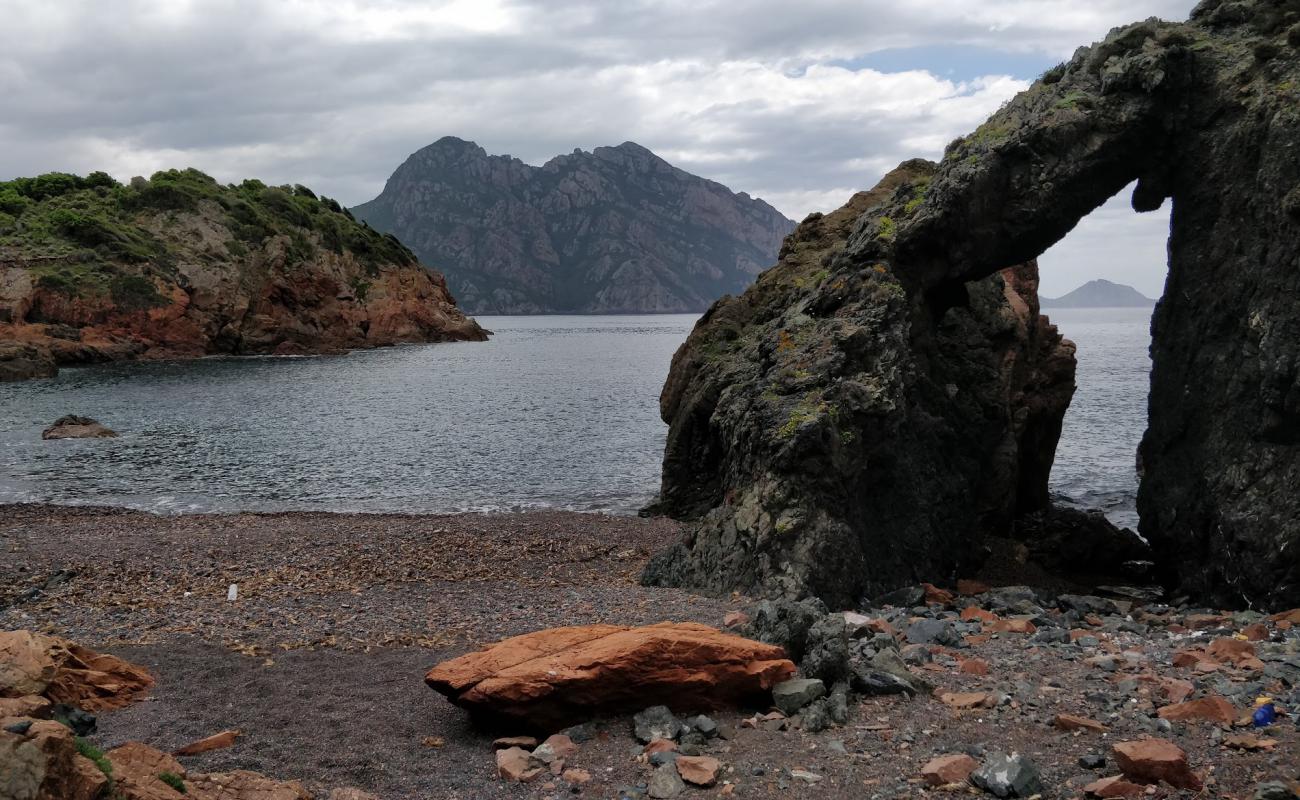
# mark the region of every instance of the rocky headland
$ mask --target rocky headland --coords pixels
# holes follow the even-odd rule
[[[771,262],[794,223],[765,202],[678,169],[635,142],[557,156],[538,168],[508,156],[491,156],[478,144],[447,136],[411,155],[389,179],[380,196],[351,210],[377,229],[395,234],[425,262],[439,266],[463,308],[475,314],[581,313],[586,314],[700,312],[724,294],[742,292]]]
[[[1011,265],[1026,265],[1135,179],[1134,209],[1150,212],[1172,197],[1169,279],[1154,315],[1149,427],[1141,446],[1140,531],[1150,543],[1161,579],[1175,594],[1226,607],[1286,608],[1300,603],[1300,352],[1296,231],[1300,230],[1300,58],[1300,3],[1205,0],[1184,23],[1149,20],[1121,28],[1047,73],[974,132],[951,143],[939,165],[907,163],[882,183],[851,222],[835,226],[810,218],[785,245],[782,261],[741,297],[715,303],[678,354],[663,394],[663,418],[672,425],[664,463],[662,509],[694,523],[684,540],[652,561],[646,580],[716,593],[738,590],[787,597],[819,596],[836,605],[909,582],[951,580],[980,561],[984,539],[1006,529],[1009,517],[1039,510],[1057,422],[1070,396],[1069,360],[1042,329],[1035,306],[1001,291]]]
[[[122,185],[100,172],[84,177],[58,173],[0,183],[0,380],[53,376],[58,365],[136,358],[176,358],[218,354],[305,354],[415,342],[481,340],[488,334],[458,309],[441,275],[426,268],[401,243],[358,222],[341,206],[302,187],[269,187],[254,179],[226,187],[196,170],[172,170]]]

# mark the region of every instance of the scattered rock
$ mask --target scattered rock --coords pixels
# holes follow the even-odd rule
[[[975,759],[966,754],[951,754],[936,757],[930,760],[922,769],[922,778],[927,785],[937,787],[952,784],[965,783],[979,764]]]
[[[986,758],[982,765],[970,775],[970,780],[974,785],[1000,798],[1027,798],[1042,791],[1041,777],[1036,766],[1026,758],[1018,754],[993,754]]]
[[[825,683],[818,679],[791,679],[776,685],[772,690],[773,702],[782,712],[788,715],[794,714],[815,700],[824,696],[826,692]]]
[[[656,740],[675,740],[680,734],[683,726],[668,707],[660,705],[648,708],[634,715],[633,720],[634,735],[641,743],[649,743]]]
[[[77,438],[115,438],[119,435],[110,429],[91,418],[72,415],[67,415],[56,420],[54,424],[42,431],[42,438],[46,440]]]
[[[227,748],[234,745],[241,732],[237,730],[226,730],[187,745],[175,751],[174,756],[191,756],[214,750]]]
[[[750,611],[751,621],[739,631],[745,637],[782,647],[792,660],[801,661],[805,655],[809,630],[828,614],[825,603],[815,598],[798,601],[782,599],[762,601]]]
[[[917,644],[935,644],[950,647],[961,647],[965,643],[952,622],[946,620],[928,619],[920,619],[913,623],[907,628],[905,636],[910,643]]]
[[[1253,800],[1295,800],[1300,794],[1293,790],[1284,783],[1279,781],[1262,783],[1258,785],[1253,796]]]
[[[1233,705],[1223,697],[1213,696],[1167,705],[1159,709],[1158,716],[1162,719],[1181,722],[1194,721],[1212,722],[1220,725],[1231,726],[1237,717],[1237,712]]]
[[[52,721],[31,720],[23,734],[6,731],[0,733],[0,790],[6,791],[5,797],[39,800],[94,800],[103,794],[108,785],[108,778],[94,763],[79,754],[73,734],[67,727]]]
[[[1059,729],[1067,731],[1080,730],[1087,730],[1095,732],[1105,732],[1109,730],[1107,726],[1094,720],[1079,716],[1063,714],[1057,714],[1053,721],[1053,725]]]
[[[716,758],[705,756],[679,756],[676,760],[676,766],[679,774],[683,781],[701,787],[710,787],[716,783],[721,767],[720,761]]]
[[[515,637],[439,665],[426,675],[427,684],[474,714],[552,731],[600,712],[619,712],[657,701],[687,709],[702,709],[763,698],[773,685],[790,678],[796,668],[779,647],[720,632],[712,627],[690,623],[665,623],[639,628],[599,625],[551,629]]]
[[[512,736],[510,737],[502,737],[493,741],[493,747],[497,750],[511,748],[518,748],[525,749],[530,751],[538,746],[539,742],[535,737],[527,736]]]
[[[507,780],[519,782],[528,782],[534,780],[544,772],[542,764],[534,759],[528,751],[517,747],[512,747],[496,751],[497,776]]]
[[[1139,797],[1145,794],[1146,786],[1129,782],[1120,776],[1115,776],[1101,779],[1084,786],[1085,793],[1104,800],[1115,798]]]
[[[1177,788],[1193,790],[1199,790],[1202,785],[1200,778],[1192,771],[1183,750],[1173,743],[1163,739],[1146,739],[1138,741],[1122,742],[1113,745],[1112,752],[1124,776],[1132,780],[1145,783],[1155,783],[1163,781]]]
[[[676,797],[686,789],[675,763],[669,762],[655,768],[651,776],[648,786],[649,797],[659,800]]]

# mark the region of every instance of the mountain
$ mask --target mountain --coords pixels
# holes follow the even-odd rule
[[[795,224],[766,203],[674,167],[645,148],[632,142],[559,156],[536,168],[510,156],[490,156],[475,143],[447,136],[411,155],[391,176],[380,196],[351,210],[376,229],[397,235],[425,262],[445,271],[450,289],[468,312],[482,314],[703,312],[720,295],[743,292],[758,273],[775,262],[783,239]]]
[[[1054,299],[1043,297],[1040,302],[1042,308],[1089,308],[1112,307],[1152,307],[1156,301],[1146,297],[1130,286],[1115,283],[1102,279],[1097,279],[1087,283],[1059,298]]]
[[[442,276],[421,266],[414,255],[397,240],[354,220],[336,201],[318,197],[305,187],[268,187],[256,179],[225,187],[197,170],[170,170],[123,185],[101,172],[86,177],[54,173],[0,183],[0,380],[52,375],[58,364],[145,357],[163,358],[226,354],[319,352],[411,342],[485,339],[487,333],[455,307]]]

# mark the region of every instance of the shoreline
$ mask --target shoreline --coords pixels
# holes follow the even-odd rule
[[[322,798],[334,786],[357,786],[385,800],[614,797],[648,779],[626,717],[595,721],[597,733],[571,761],[594,777],[576,793],[562,782],[515,783],[498,779],[492,752],[493,733],[481,729],[422,682],[427,668],[498,640],[549,627],[598,623],[641,625],[669,620],[700,622],[721,628],[728,613],[753,607],[746,597],[710,598],[638,583],[643,563],[682,530],[671,520],[560,512],[466,515],[367,515],[297,512],[162,516],[121,509],[0,505],[0,627],[54,633],[145,666],[158,680],[144,701],[101,715],[95,743],[105,749],[138,740],[168,751],[226,729],[243,731],[233,747],[185,759],[193,771],[253,770],[278,779],[299,779]],[[1218,727],[1195,721],[1161,727],[1152,680],[1187,679],[1200,696],[1228,694],[1235,709],[1246,714],[1257,690],[1276,680],[1226,665],[1207,672],[1175,666],[1174,651],[1235,633],[1249,615],[1224,615],[1219,630],[1177,632],[1189,608],[1152,616],[1136,609],[1100,616],[1060,642],[1007,631],[977,638],[958,648],[936,647],[911,670],[936,686],[934,695],[859,697],[852,702],[848,723],[819,732],[742,724],[761,707],[712,713],[733,735],[709,746],[739,798],[901,798],[918,796],[920,768],[936,755],[963,752],[1018,752],[1034,760],[1044,775],[1044,800],[1082,797],[1082,785],[1115,771],[1082,769],[1079,759],[1109,750],[1110,743],[1153,735],[1178,741],[1199,773],[1214,777],[1213,796],[1247,798],[1261,778],[1293,779],[1300,734],[1291,718],[1259,734],[1277,740],[1274,749],[1232,750],[1222,746]],[[1300,670],[1300,637],[1278,630],[1260,649],[1269,669]],[[940,700],[942,692],[984,692],[1001,699],[994,708],[957,711]],[[1007,581],[988,574],[989,583],[1036,582],[1048,577],[1028,565],[1012,565],[1010,553],[996,553]],[[1060,713],[1088,716],[1109,728],[1107,733],[1059,730],[1051,721]],[[969,598],[959,598],[944,611],[932,605],[925,615],[952,619]],[[226,600],[230,583],[239,586],[236,602]],[[682,799],[719,794],[690,789]],[[932,796],[970,796],[962,789]],[[1277,700],[1294,709],[1286,691]]]

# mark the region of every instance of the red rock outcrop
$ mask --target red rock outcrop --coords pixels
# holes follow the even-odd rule
[[[590,718],[594,714],[665,704],[682,711],[708,709],[763,697],[773,685],[790,677],[796,669],[781,648],[723,633],[708,626],[690,623],[663,623],[639,628],[599,625],[550,629],[508,639],[434,667],[426,676],[426,683],[458,705],[483,718],[548,730]]]
[[[92,712],[114,709],[127,705],[152,687],[154,680],[145,669],[110,655],[102,654],[60,638],[20,630],[0,633],[0,697],[17,698],[36,695],[57,703],[65,703]]]
[[[108,777],[91,761],[78,753],[74,735],[70,729],[58,722],[33,720],[23,735],[0,729],[0,791],[5,792],[4,797],[25,800],[97,800],[108,785]]]

